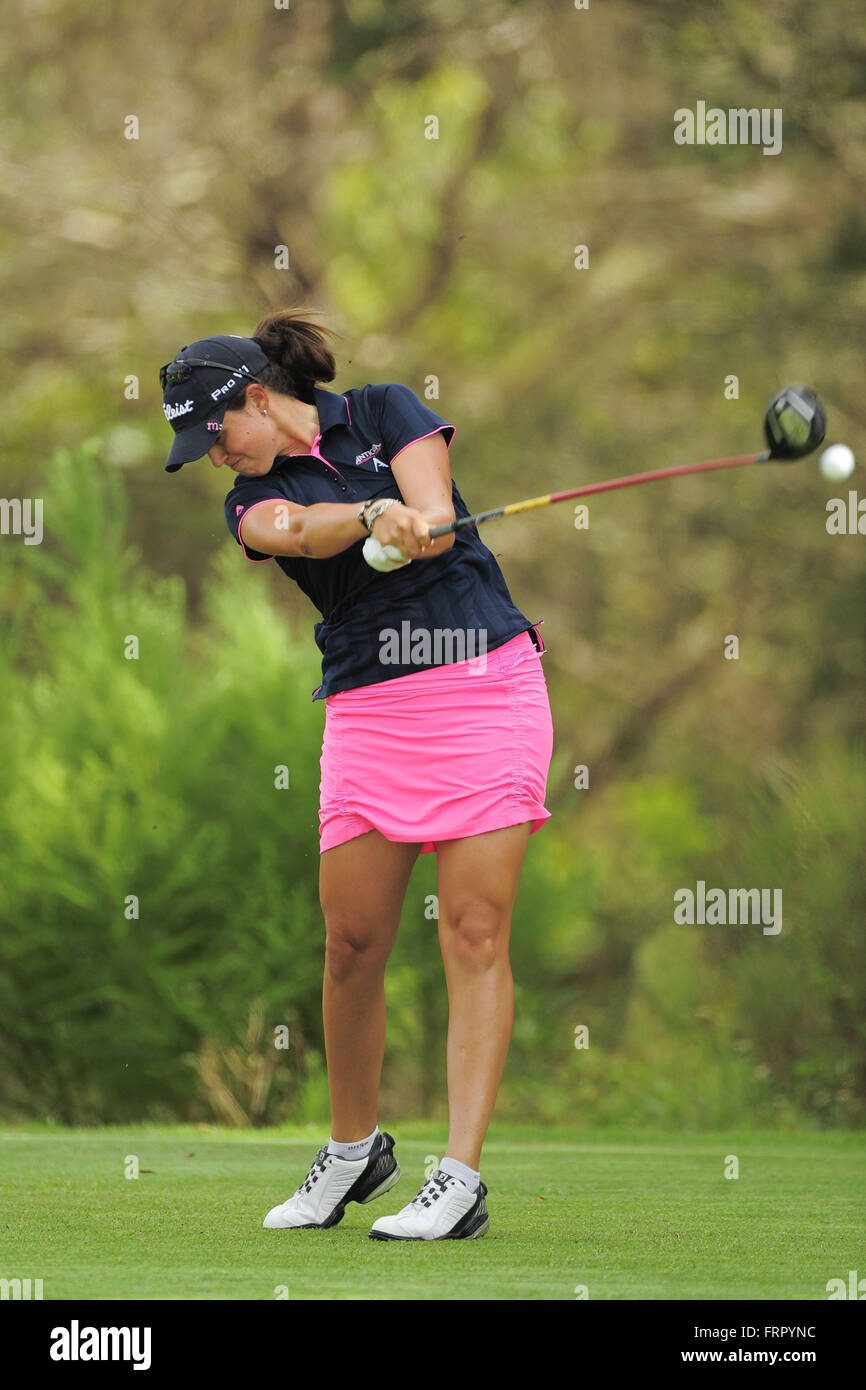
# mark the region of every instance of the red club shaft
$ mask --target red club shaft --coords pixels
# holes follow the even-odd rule
[[[765,458],[765,454],[752,454],[671,467],[603,481],[550,495],[548,500],[552,503],[576,497],[652,481],[674,476],[731,467],[749,465]]]

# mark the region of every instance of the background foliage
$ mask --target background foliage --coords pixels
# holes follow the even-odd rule
[[[0,535],[0,845],[0,1114],[91,1122],[174,1116],[243,1124],[327,1114],[320,1012],[323,931],[317,897],[317,806],[322,709],[309,698],[320,677],[311,606],[272,566],[247,567],[223,526],[224,477],[203,464],[169,477],[156,368],[183,344],[212,332],[250,332],[264,308],[312,303],[340,333],[338,389],[373,381],[439,382],[438,410],[458,426],[451,467],[466,502],[476,509],[618,473],[759,447],[762,407],[781,383],[803,379],[822,392],[835,438],[863,453],[866,278],[866,45],[854,0],[591,5],[585,12],[551,0],[386,5],[376,0],[190,7],[10,1],[2,37],[4,427],[2,495],[44,498],[44,544]],[[568,505],[485,529],[517,603],[543,630],[556,740],[547,802],[555,816],[530,843],[512,934],[519,1012],[498,1114],[648,1124],[862,1125],[864,1114],[864,537],[826,534],[827,485],[812,462],[661,484],[592,501],[589,530],[576,531]],[[436,870],[428,855],[416,866],[388,979],[389,1039],[382,1113],[441,1114],[444,1103],[445,984],[428,900]],[[673,111],[706,104],[783,108],[784,151],[673,145]],[[783,888],[784,928],[675,926],[672,893],[701,879],[710,885]],[[740,660],[722,659],[726,634],[739,635]],[[574,246],[590,246],[589,270],[573,268]],[[140,140],[123,139],[127,115],[139,116]],[[290,1029],[286,1052],[271,1045],[278,1024]],[[127,635],[140,638],[139,660],[124,659]],[[578,763],[590,767],[589,789],[573,786]],[[289,247],[290,269],[274,269],[277,245]],[[572,1045],[578,1024],[591,1030],[588,1050]],[[290,767],[290,789],[273,786],[279,764]],[[439,140],[423,138],[428,115],[439,117]],[[138,920],[123,915],[128,894],[141,900]]]

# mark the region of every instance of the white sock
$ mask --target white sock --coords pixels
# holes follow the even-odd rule
[[[452,1157],[446,1155],[439,1165],[440,1169],[447,1174],[459,1180],[472,1192],[476,1192],[480,1183],[480,1173]]]
[[[329,1141],[328,1152],[346,1160],[357,1160],[368,1156],[376,1137],[379,1133],[378,1124],[373,1132],[365,1139],[347,1143],[336,1141],[331,1137]]]

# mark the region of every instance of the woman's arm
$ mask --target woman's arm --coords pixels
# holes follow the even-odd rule
[[[300,556],[311,558],[327,558],[341,553],[368,533],[358,518],[360,504],[321,503],[305,506],[280,499],[271,499],[255,505],[241,518],[240,535],[245,547],[267,555]]]

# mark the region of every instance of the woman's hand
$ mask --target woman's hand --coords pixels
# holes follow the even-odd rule
[[[432,544],[429,537],[429,526],[421,512],[398,502],[394,505],[389,507],[373,522],[372,533],[383,547],[387,545],[396,546],[406,559],[422,559],[426,549]]]

